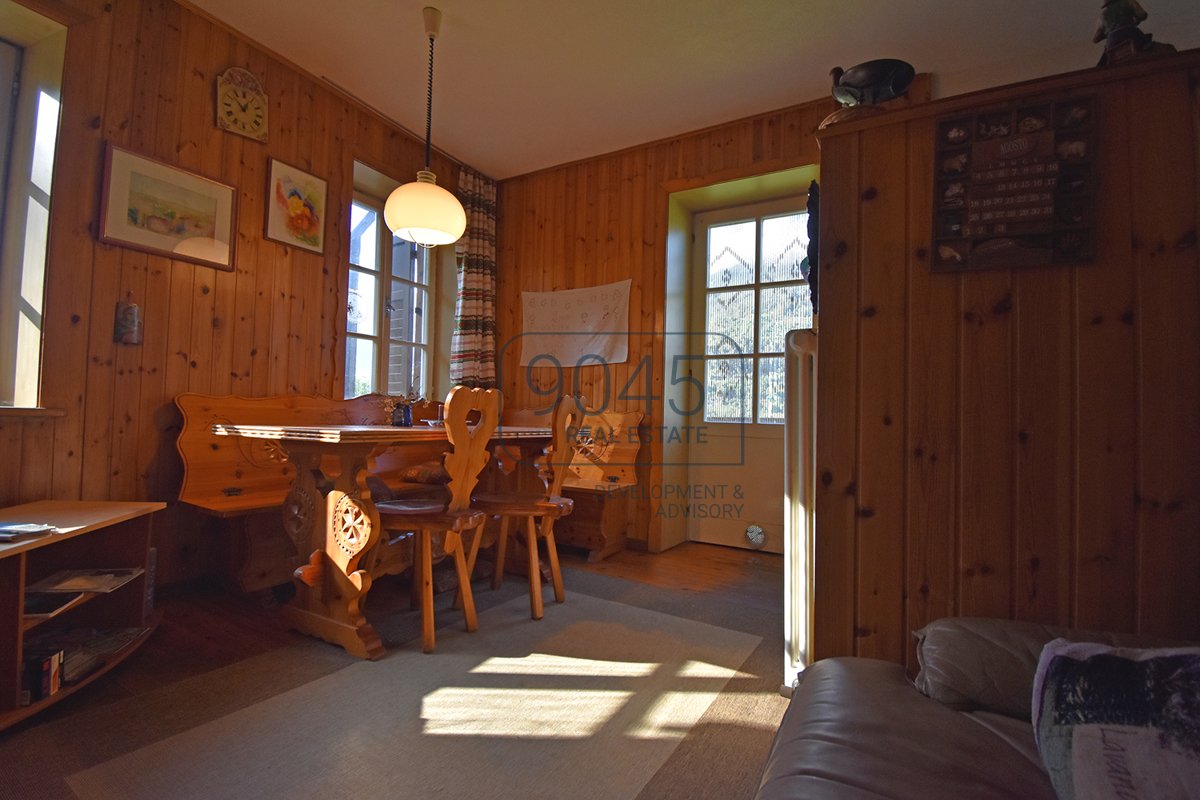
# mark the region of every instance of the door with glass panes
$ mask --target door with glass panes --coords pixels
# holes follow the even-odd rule
[[[691,319],[692,341],[692,374],[705,385],[697,424],[704,433],[689,445],[686,513],[689,540],[783,552],[783,501],[784,337],[789,330],[813,326],[808,284],[800,270],[808,245],[805,195],[777,201],[703,213],[694,216]]]

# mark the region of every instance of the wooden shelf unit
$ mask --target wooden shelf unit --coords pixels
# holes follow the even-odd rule
[[[74,501],[41,501],[0,509],[0,522],[31,522],[53,524],[60,532],[18,542],[0,544],[0,729],[7,728],[65,698],[104,675],[134,652],[148,637],[155,623],[147,614],[147,583],[153,577],[147,572],[152,513],[166,506],[157,502]],[[87,676],[45,698],[21,706],[22,675],[25,662],[26,633],[37,627],[38,632],[78,628],[115,629],[142,628],[147,629],[119,650],[104,656],[102,664]],[[24,616],[25,587],[62,569],[140,567],[143,573],[109,593],[85,593],[51,618]]]

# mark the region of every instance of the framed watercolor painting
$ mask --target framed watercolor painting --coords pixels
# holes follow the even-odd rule
[[[270,159],[265,237],[269,239],[318,253],[323,253],[327,187],[327,182],[276,159]]]
[[[235,188],[110,144],[106,152],[99,235],[101,241],[231,271],[234,263]]]

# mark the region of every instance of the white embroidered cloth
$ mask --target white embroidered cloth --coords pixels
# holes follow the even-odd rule
[[[522,333],[520,341],[520,365],[553,367],[556,360],[563,367],[600,363],[624,363],[628,358],[629,301],[631,279],[599,286],[550,292],[522,292]]]

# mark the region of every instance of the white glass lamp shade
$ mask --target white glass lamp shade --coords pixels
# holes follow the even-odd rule
[[[426,246],[444,245],[456,242],[464,233],[466,226],[466,215],[462,205],[452,193],[436,185],[433,173],[423,169],[418,174],[416,181],[401,185],[392,192],[385,203],[384,214],[385,222],[397,237]]]

